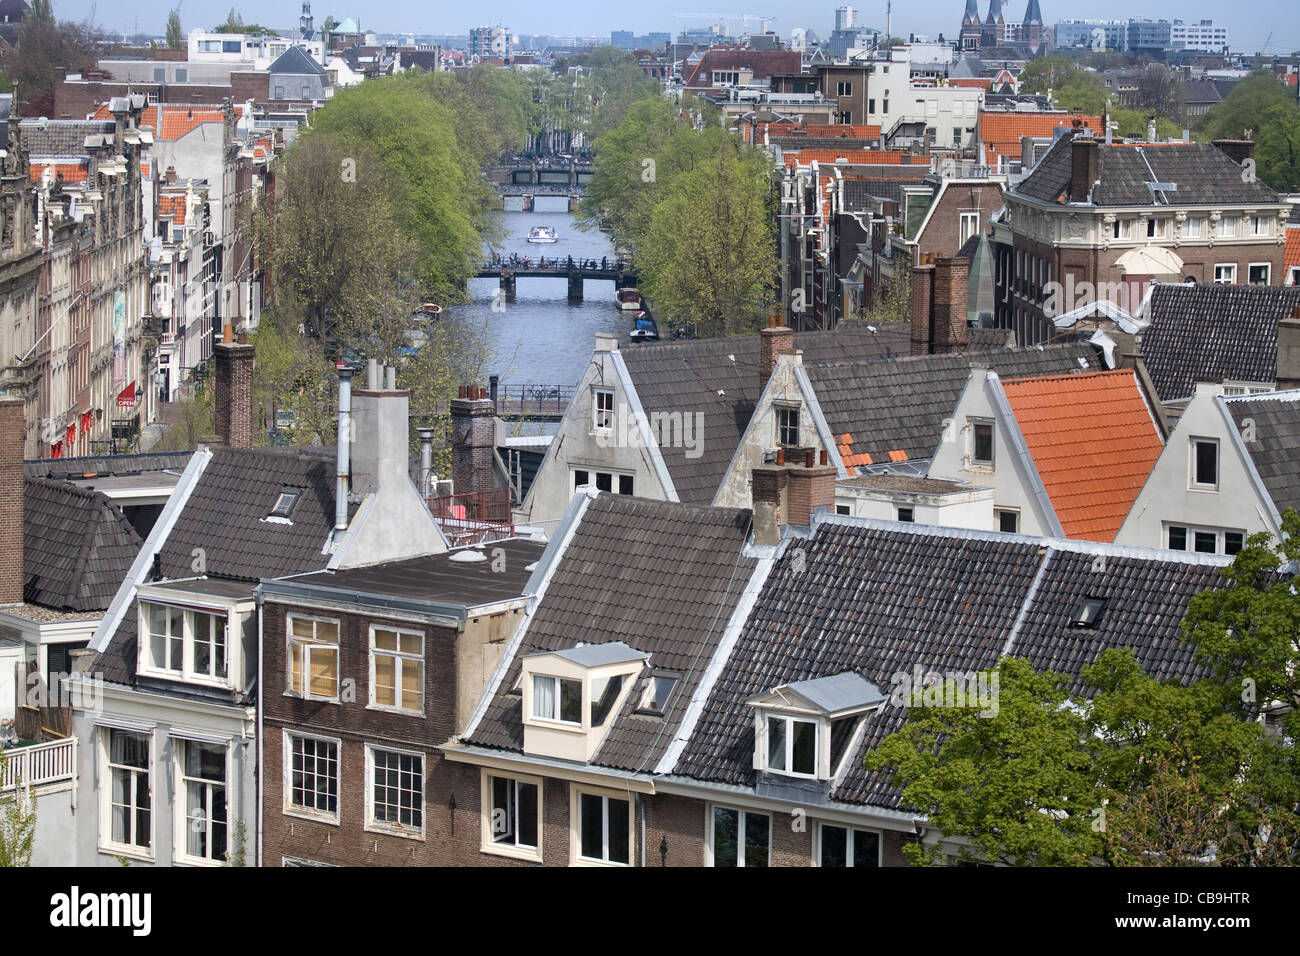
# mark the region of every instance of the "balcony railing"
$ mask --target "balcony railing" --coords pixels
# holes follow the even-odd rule
[[[514,531],[509,489],[499,489],[494,491],[474,492],[426,498],[428,507],[446,536],[453,546],[476,544],[513,537]]]
[[[2,752],[4,760],[3,769],[0,773],[0,792],[13,789],[17,786],[30,787],[42,786],[66,780],[73,781],[75,787],[77,760],[77,737],[68,738],[41,744],[6,749]]]

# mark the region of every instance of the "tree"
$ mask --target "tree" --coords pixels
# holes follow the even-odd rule
[[[854,315],[846,316],[842,324],[847,327],[864,327],[870,325],[911,322],[910,283],[910,271],[900,269],[891,282],[887,284],[872,306],[860,308]]]
[[[621,123],[598,138],[595,144],[595,170],[580,205],[580,219],[590,227],[604,221],[620,242],[635,250],[648,228],[655,204],[672,176],[671,163],[665,161],[665,147],[681,125],[671,104],[661,96],[637,101],[629,107]]]
[[[1159,63],[1151,63],[1146,66],[1137,82],[1137,98],[1140,106],[1158,116],[1173,119],[1181,118],[1183,112],[1185,91],[1183,81],[1168,67]]]
[[[16,781],[12,792],[0,792],[0,867],[29,867],[33,848],[36,820],[35,800],[29,789],[20,781]],[[7,770],[7,761],[4,753],[0,750],[0,781],[4,780]]]
[[[66,67],[70,73],[94,67],[102,34],[86,24],[56,22],[50,0],[35,0],[24,19],[19,31],[17,49],[6,49],[3,54],[3,70],[9,81],[16,86],[22,99],[23,116],[49,116],[54,114],[53,74],[55,67]]]
[[[169,13],[166,26],[166,44],[169,49],[177,50],[184,49],[186,45],[178,10],[174,9]]]
[[[237,33],[244,32],[245,28],[241,15],[232,7],[229,12],[227,19],[224,23],[214,27],[213,32],[220,33]]]
[[[719,129],[709,129],[710,136],[700,138],[709,148],[692,166],[675,176],[663,199],[655,206],[646,235],[636,251],[642,285],[658,308],[676,320],[686,321],[702,336],[736,334],[756,328],[773,289],[776,265],[767,164],[763,156]]]

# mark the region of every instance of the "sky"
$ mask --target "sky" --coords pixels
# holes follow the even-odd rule
[[[367,0],[365,4],[347,0],[313,0],[313,14],[319,24],[326,16],[359,18],[363,29],[384,33],[465,34],[472,26],[501,24],[515,33],[602,36],[613,30],[675,33],[684,28],[706,28],[713,20],[700,16],[685,18],[673,14],[722,12],[775,15],[770,29],[787,38],[795,27],[810,29],[825,37],[832,27],[835,8],[844,2],[808,2],[804,0],[672,0],[664,5],[631,0],[486,0],[474,5],[432,4],[425,0]],[[1054,0],[1039,0],[1047,25],[1069,18],[1124,19],[1132,16],[1197,21],[1210,18],[1228,27],[1232,49],[1254,53],[1268,41],[1268,54],[1300,50],[1300,7],[1292,0],[1253,0],[1249,18],[1231,15],[1233,6],[1203,0],[1080,0],[1069,7]],[[160,0],[53,0],[56,17],[82,21],[94,11],[95,23],[108,31],[131,34],[138,30],[162,35],[171,3]],[[245,21],[283,28],[296,24],[301,8],[300,0],[180,0],[180,14],[185,32],[197,27],[210,28],[224,21],[233,3]],[[966,0],[927,0],[923,3],[896,3],[893,20],[893,34],[956,35]],[[856,4],[859,24],[885,29],[885,1]],[[1003,9],[1008,20],[1022,18],[1028,0],[1006,0]],[[741,20],[731,20],[732,33],[740,32]],[[987,13],[988,0],[978,0],[982,15]]]

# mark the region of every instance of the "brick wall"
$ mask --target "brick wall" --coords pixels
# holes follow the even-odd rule
[[[455,765],[446,764],[437,748],[454,732],[456,675],[455,630],[364,614],[345,614],[267,603],[264,607],[263,661],[264,685],[264,864],[278,867],[284,855],[340,865],[445,865],[451,862],[453,818],[449,798],[455,793],[458,814],[471,795],[454,791]],[[424,754],[424,840],[365,830],[366,786],[365,744]],[[303,819],[285,813],[283,734],[285,730],[339,739],[339,816],[337,824]],[[370,708],[369,628],[372,624],[424,631],[424,716],[408,715]],[[340,697],[351,690],[350,699],[340,703],[306,700],[283,694],[287,683],[285,628],[287,612],[340,620]]]
[[[214,428],[225,444],[235,447],[246,448],[251,447],[251,388],[254,353],[253,345],[221,342],[214,345],[215,365],[214,398]]]
[[[464,398],[452,399],[451,409],[453,439],[452,456],[452,476],[455,494],[493,490],[496,486],[492,461],[495,437],[494,420],[495,410],[490,398]]]
[[[794,333],[792,329],[785,326],[763,328],[760,332],[760,376],[759,387],[764,389],[775,366],[778,355],[782,352],[794,350]]]
[[[25,431],[25,405],[21,399],[3,398],[0,402],[0,605],[18,603],[23,600],[23,491],[24,487],[23,458]]]
[[[836,471],[833,466],[817,466],[810,468],[796,466],[789,469],[788,503],[788,524],[802,527],[809,526],[811,513],[815,508],[824,506],[829,507],[834,504]]]

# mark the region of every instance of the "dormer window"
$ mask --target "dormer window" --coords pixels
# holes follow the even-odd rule
[[[646,681],[644,691],[638,708],[638,712],[660,716],[664,714],[665,710],[679,679],[679,674],[665,672],[655,672]]]
[[[621,642],[581,645],[564,650],[539,652],[522,657],[522,705],[525,753],[584,762],[590,759],[626,701],[637,677],[644,668],[648,656]]]
[[[213,603],[207,607],[210,597],[196,595],[192,581],[179,586],[162,585],[142,586],[139,593],[137,670],[141,675],[229,689],[243,680],[243,650],[237,637],[249,603],[236,601],[224,606]]]
[[[787,684],[750,699],[747,704],[755,708],[755,769],[773,774],[829,781],[837,775],[864,716],[881,705],[885,699],[876,685],[852,671],[835,675]]]

